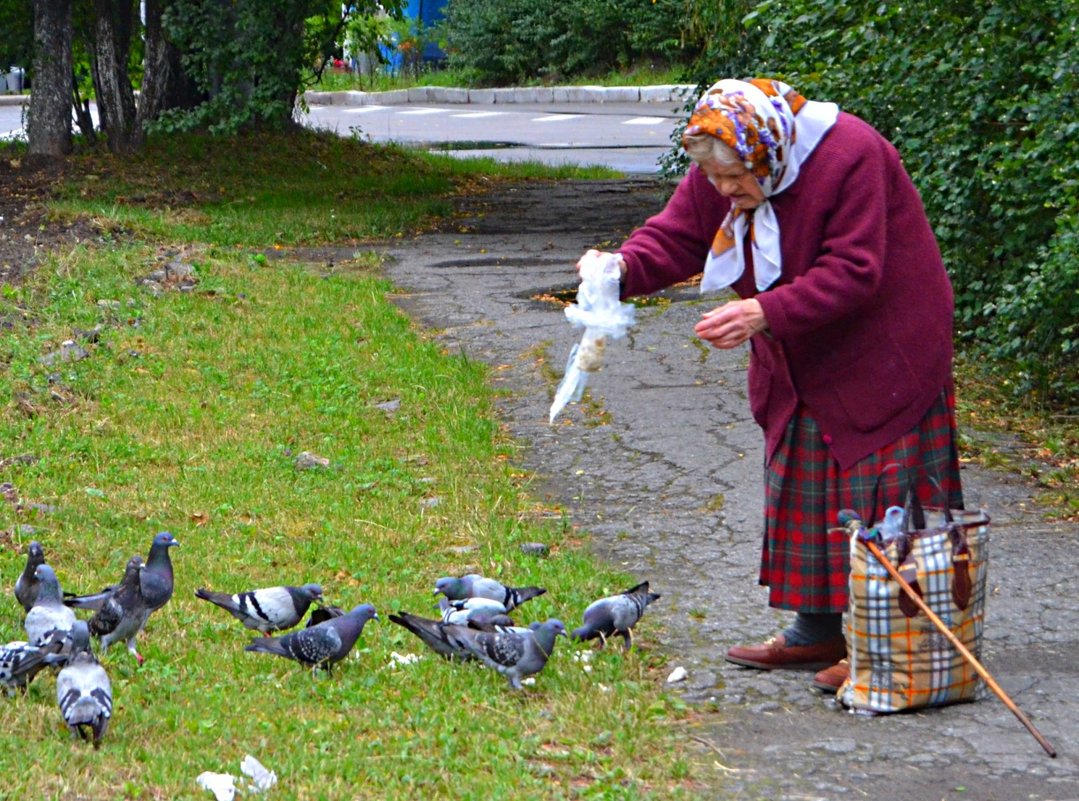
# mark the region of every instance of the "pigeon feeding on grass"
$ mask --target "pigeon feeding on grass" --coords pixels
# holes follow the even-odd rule
[[[444,598],[440,599],[439,607],[442,613],[442,622],[447,624],[470,625],[475,628],[487,629],[491,626],[506,626],[511,627],[515,625],[513,621],[509,616],[506,609],[500,602],[480,597],[474,597],[453,601]]]
[[[601,647],[605,646],[607,638],[616,634],[621,635],[624,640],[624,649],[629,650],[632,646],[632,629],[641,618],[647,606],[660,598],[660,594],[649,592],[649,582],[646,581],[620,594],[599,599],[588,606],[585,611],[583,625],[572,632],[572,638],[579,640],[589,640],[598,637],[601,641]]]
[[[546,593],[546,589],[538,587],[525,587],[515,588],[506,586],[496,580],[476,574],[467,574],[460,577],[444,577],[437,580],[435,586],[435,594],[441,593],[451,601],[477,597],[499,601],[508,613],[527,601]]]
[[[557,637],[566,635],[564,624],[559,620],[552,618],[542,623],[533,624],[529,629],[516,628],[499,630],[495,632],[478,631],[469,627],[443,624],[443,631],[452,646],[470,653],[486,665],[504,675],[513,689],[522,690],[521,680],[542,670],[551,654]]]
[[[60,651],[64,644],[63,638],[56,638],[41,646],[36,646],[23,642],[10,642],[0,648],[0,685],[10,690],[18,689],[25,692],[28,685],[40,670],[49,664],[47,657]]]
[[[111,717],[113,701],[110,681],[107,674],[91,650],[89,630],[85,621],[77,621],[73,630],[72,651],[56,679],[57,699],[63,718],[73,736],[87,740],[91,739],[96,750],[106,732]]]
[[[169,549],[180,544],[170,532],[159,532],[153,539],[150,550],[140,575],[141,594],[145,603],[151,613],[163,607],[171,598],[174,590],[174,576]],[[97,593],[82,595],[67,594],[64,598],[64,603],[77,609],[98,610],[119,585],[111,585]]]
[[[463,645],[459,638],[454,638],[454,631],[459,628],[467,627],[465,623],[455,624],[425,618],[405,612],[389,615],[390,621],[405,628],[419,638],[434,652],[447,659],[469,660],[475,658],[474,654]]]
[[[274,654],[314,668],[324,667],[328,670],[349,653],[369,620],[379,618],[372,604],[363,604],[352,609],[349,613],[280,637],[266,637],[254,640],[244,649],[248,651]]]
[[[146,624],[151,612],[142,594],[141,573],[145,566],[141,556],[135,555],[128,561],[123,579],[103,601],[88,622],[88,628],[91,634],[100,638],[102,652],[107,651],[113,643],[125,641],[128,650],[141,666],[145,660],[136,649],[136,637]]]
[[[54,637],[69,637],[77,619],[73,610],[64,605],[59,582],[51,566],[42,563],[35,570],[34,577],[40,584],[39,593],[31,609],[27,612],[24,624],[27,635],[27,641],[30,645],[39,646],[44,644]]]
[[[226,610],[234,617],[241,621],[245,627],[266,634],[294,627],[302,620],[312,602],[322,600],[322,587],[317,584],[305,584],[301,586],[281,586],[251,590],[233,594],[212,591],[202,588],[195,590],[196,596]]]
[[[44,547],[36,540],[29,543],[27,551],[27,560],[22,572],[16,580],[14,587],[14,595],[27,613],[32,606],[37,597],[40,585],[34,574],[37,566],[45,563]]]

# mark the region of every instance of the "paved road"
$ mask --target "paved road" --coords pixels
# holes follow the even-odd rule
[[[659,159],[670,150],[671,136],[682,114],[675,103],[490,104],[424,104],[341,106],[333,105],[311,106],[304,124],[335,131],[343,135],[355,134],[376,141],[417,145],[463,157],[483,156],[502,161],[534,160],[549,164],[603,165],[629,173],[654,173],[659,171]]]
[[[355,135],[381,143],[392,142],[421,147],[461,157],[485,156],[502,162],[535,161],[551,165],[600,165],[631,174],[649,174],[659,172],[661,158],[670,151],[672,134],[683,115],[678,101],[660,102],[614,103],[605,102],[491,103],[423,103],[347,105],[311,105],[301,119],[308,126],[331,130],[344,136]],[[0,104],[0,140],[23,135],[22,105]]]

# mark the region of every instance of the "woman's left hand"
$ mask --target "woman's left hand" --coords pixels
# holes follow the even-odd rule
[[[760,304],[755,298],[729,302],[704,313],[701,320],[695,325],[694,330],[697,336],[719,349],[730,349],[743,344],[755,334],[767,329],[768,325]]]

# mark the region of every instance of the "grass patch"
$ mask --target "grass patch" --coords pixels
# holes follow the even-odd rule
[[[648,650],[647,619],[637,640],[646,647],[624,656],[616,647],[581,662],[563,640],[534,686],[513,694],[500,676],[472,665],[446,664],[390,622],[370,623],[352,656],[329,676],[317,676],[280,658],[242,651],[252,636],[226,613],[193,597],[196,586],[228,591],[320,580],[332,604],[374,603],[382,616],[400,609],[433,616],[431,587],[438,576],[476,570],[514,584],[541,584],[550,592],[519,610],[524,622],[556,615],[573,625],[591,600],[631,585],[629,577],[594,564],[557,512],[538,506],[493,415],[486,365],[441,352],[385,298],[394,289],[366,265],[331,272],[259,255],[270,246],[370,238],[390,225],[367,205],[406,206],[394,224],[421,228],[447,209],[446,195],[477,179],[460,163],[305,134],[284,157],[270,142],[158,144],[132,164],[87,157],[57,209],[63,215],[94,213],[116,229],[111,241],[54,255],[20,284],[0,291],[0,318],[9,324],[0,343],[0,482],[11,482],[17,502],[0,501],[0,571],[13,582],[29,538],[41,539],[65,589],[86,592],[118,579],[128,555],[145,552],[156,530],[175,534],[176,595],[139,638],[147,664],[140,670],[121,646],[104,655],[116,702],[113,722],[100,753],[70,741],[58,715],[51,675],[41,674],[26,695],[0,703],[0,766],[11,798],[210,798],[194,781],[205,770],[234,773],[248,752],[279,775],[279,798],[689,798],[695,783],[669,725],[691,713],[663,689],[663,656]],[[170,259],[192,265],[197,283],[187,291],[149,292],[137,280]],[[95,330],[83,360],[42,363],[78,330]],[[21,611],[8,593],[0,635],[19,639]],[[297,470],[293,459],[304,450],[329,459],[326,470]],[[553,553],[546,559],[523,556],[518,544],[545,541]],[[424,654],[417,664],[394,667],[394,652]],[[348,221],[328,222],[328,208],[340,209]],[[360,185],[368,203],[345,196]]]

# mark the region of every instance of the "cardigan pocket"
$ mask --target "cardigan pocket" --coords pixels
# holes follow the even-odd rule
[[[833,392],[856,431],[867,433],[879,429],[904,412],[924,394],[924,385],[899,349],[894,347],[881,352],[875,351],[865,353],[845,367],[832,383]]]

